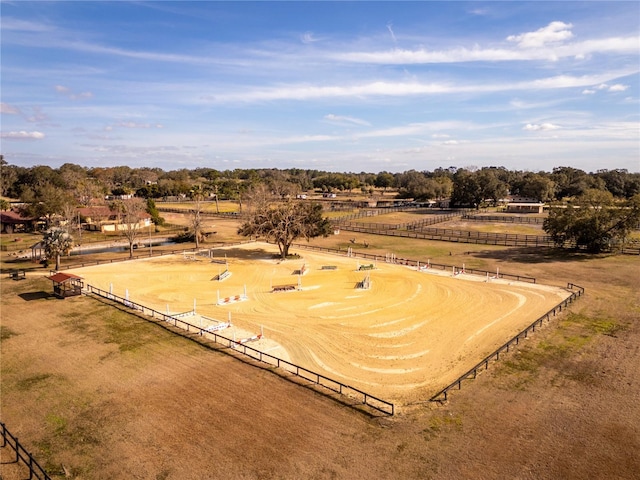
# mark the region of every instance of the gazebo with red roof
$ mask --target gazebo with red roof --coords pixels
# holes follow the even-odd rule
[[[67,298],[65,297],[80,295],[82,292],[83,283],[81,277],[68,273],[58,272],[46,278],[53,282],[54,290],[54,294],[60,298]]]

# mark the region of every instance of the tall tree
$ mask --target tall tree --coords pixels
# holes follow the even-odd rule
[[[296,239],[301,238],[309,239],[320,236],[328,236],[331,231],[331,225],[328,219],[322,216],[322,206],[316,203],[288,201],[277,203],[266,202],[253,208],[247,219],[238,230],[239,234],[246,236],[261,236],[277,244],[279,249],[281,258],[286,260],[291,245]]]
[[[378,188],[382,188],[384,193],[386,190],[394,185],[395,177],[390,173],[385,171],[378,173],[373,182],[374,186]]]
[[[60,216],[64,213],[64,208],[66,204],[73,201],[67,191],[50,183],[44,183],[42,184],[37,184],[34,189],[30,186],[25,187],[22,192],[21,197],[23,204],[21,208],[22,212],[26,215],[45,219],[47,228],[51,227],[54,223],[55,217]]]
[[[199,185],[195,185],[190,191],[189,196],[193,203],[193,206],[191,212],[191,217],[190,221],[196,247],[199,248],[199,245],[202,238],[202,226],[203,228],[202,212],[205,195],[203,188]]]
[[[483,191],[476,174],[465,169],[460,169],[453,175],[453,189],[451,199],[451,204],[455,206],[472,206],[478,209],[483,199]]]
[[[537,173],[529,173],[531,172],[525,174],[517,184],[517,190],[519,195],[523,197],[535,198],[537,200],[541,202],[547,202],[553,200],[555,187],[554,182],[547,176]]]
[[[73,244],[73,239],[66,229],[61,227],[52,227],[45,232],[42,241],[47,259],[55,258],[55,269],[59,271],[60,265],[60,259],[61,255],[66,255],[71,251]]]
[[[141,198],[133,198],[131,199],[115,201],[111,206],[113,210],[117,211],[119,215],[121,232],[127,240],[129,245],[129,257],[133,258],[133,251],[135,243],[142,229],[141,222],[146,216],[146,204]]]
[[[557,246],[573,245],[584,248],[591,252],[597,253],[609,249],[617,243],[623,243],[632,229],[636,228],[640,220],[640,195],[636,195],[623,204],[615,204],[611,192],[590,189],[564,207],[553,207],[544,223],[543,228],[553,239]]]

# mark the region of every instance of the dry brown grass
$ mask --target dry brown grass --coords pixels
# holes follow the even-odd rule
[[[587,288],[585,297],[486,372],[450,395],[448,404],[417,404],[392,419],[369,417],[275,375],[209,349],[126,312],[88,298],[52,299],[50,282],[32,276],[21,282],[2,278],[1,345],[2,420],[57,478],[64,478],[63,465],[71,478],[96,479],[126,478],[173,479],[208,478],[278,478],[483,479],[518,478],[529,479],[636,478],[640,467],[640,413],[637,400],[640,396],[640,295],[637,285],[640,257],[589,255],[452,244],[358,235],[357,248],[386,252],[443,263],[471,265],[534,276],[541,282],[557,285],[573,282]],[[314,240],[314,244],[349,247],[346,235]],[[0,472],[6,480],[28,476],[3,463]],[[2,462],[7,458],[6,449],[0,449]]]

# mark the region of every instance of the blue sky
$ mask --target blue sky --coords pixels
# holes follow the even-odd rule
[[[439,167],[503,166],[513,170],[549,171],[560,165],[591,171],[619,168],[640,172],[640,2],[67,2],[1,2],[1,51],[2,151],[8,163],[21,166],[48,165],[56,167],[68,162],[90,167],[123,165],[169,169],[208,167],[222,170],[240,168],[303,168],[345,172],[432,170]]]

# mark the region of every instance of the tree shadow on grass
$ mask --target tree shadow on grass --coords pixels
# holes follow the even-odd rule
[[[571,262],[591,260],[595,258],[603,258],[614,254],[592,254],[581,251],[556,248],[514,247],[503,250],[486,250],[472,253],[473,257],[496,260],[511,261],[534,264],[552,262]]]

